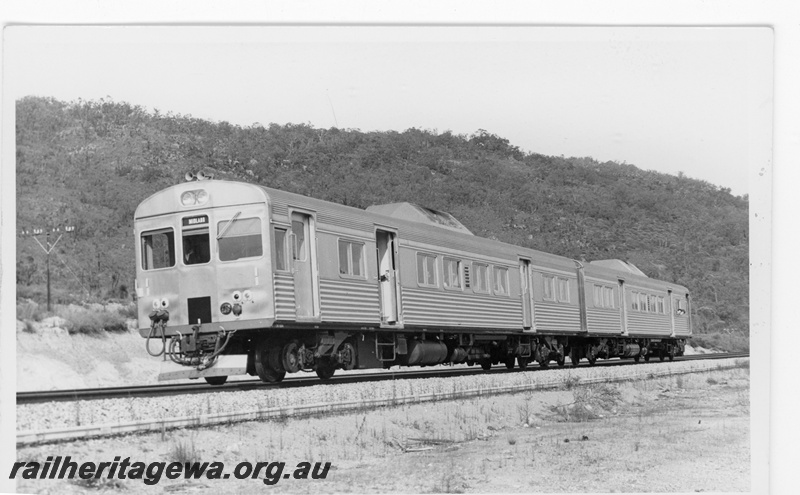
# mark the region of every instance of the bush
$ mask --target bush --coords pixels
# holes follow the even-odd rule
[[[718,332],[716,333],[693,334],[689,344],[695,346],[700,346],[709,349],[714,349],[726,352],[749,352],[749,339],[747,335],[732,333],[724,333]]]
[[[23,321],[40,321],[45,317],[46,313],[40,305],[33,301],[28,300],[23,302],[18,302],[16,306],[16,311],[17,319]]]
[[[66,328],[70,334],[99,334],[103,332],[123,332],[127,331],[127,327],[126,318],[117,312],[100,309],[89,309],[77,306],[71,305],[64,308],[60,308],[55,312],[66,321]]]
[[[122,306],[119,311],[119,314],[123,317],[127,319],[138,319],[138,309],[136,303],[129,303],[129,304]]]

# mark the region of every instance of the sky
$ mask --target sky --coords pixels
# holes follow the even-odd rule
[[[740,195],[748,193],[748,172],[770,138],[772,102],[772,30],[756,27],[400,27],[273,26],[269,27],[91,27],[13,26],[5,30],[5,97],[48,96],[66,101],[108,99],[140,105],[148,109],[241,125],[302,123],[324,128],[333,127],[383,131],[415,128],[469,135],[483,128],[527,152],[582,157],[633,164],[640,168],[702,179]]]

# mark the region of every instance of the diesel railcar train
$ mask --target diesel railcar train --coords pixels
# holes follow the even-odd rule
[[[593,364],[599,358],[663,359],[681,355],[691,332],[691,301],[686,287],[649,278],[633,265],[619,260],[579,261],[475,236],[450,214],[407,203],[372,206],[362,210],[253,184],[219,180],[198,180],[188,174],[187,180],[144,199],[135,212],[138,321],[148,352],[163,359],[160,379],[203,378],[213,384],[223,384],[229,375],[250,374],[270,383],[282,380],[288,372],[313,371],[324,380],[341,370],[467,363],[489,369],[494,363],[525,369],[530,362],[577,365],[582,358]]]

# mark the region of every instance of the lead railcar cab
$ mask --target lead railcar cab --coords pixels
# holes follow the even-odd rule
[[[141,203],[135,213],[138,314],[140,334],[147,339],[148,353],[165,356],[160,379],[203,377],[211,383],[222,384],[228,375],[253,374],[265,381],[281,381],[287,372],[312,371],[327,379],[338,369],[373,368],[459,363],[526,367],[532,359],[545,366],[552,360],[563,366],[568,355],[575,366],[583,357],[593,364],[598,357],[663,358],[681,354],[691,331],[689,292],[684,287],[650,279],[632,265],[616,260],[584,263],[475,236],[449,214],[406,203],[377,206],[362,210],[255,185],[215,180],[185,182],[156,193]]]

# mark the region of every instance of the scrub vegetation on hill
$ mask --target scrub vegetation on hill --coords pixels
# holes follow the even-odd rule
[[[50,257],[55,303],[109,299],[131,300],[135,273],[132,219],[137,204],[154,192],[183,180],[185,172],[213,171],[217,178],[248,181],[356,207],[406,201],[449,212],[477,235],[587,261],[616,258],[631,261],[649,276],[684,285],[692,290],[694,333],[718,336],[716,341],[748,346],[748,199],[707,182],[638,169],[634,165],[583,158],[546,156],[521,150],[500,136],[481,129],[470,135],[412,128],[401,132],[365,132],[357,129],[317,128],[303,124],[254,124],[245,127],[156,111],[151,113],[138,106],[109,100],[65,102],[43,97],[26,97],[16,102],[17,180],[17,229],[74,225],[75,231],[64,236]],[[17,238],[17,296],[41,302],[45,297],[45,257],[33,239]]]

